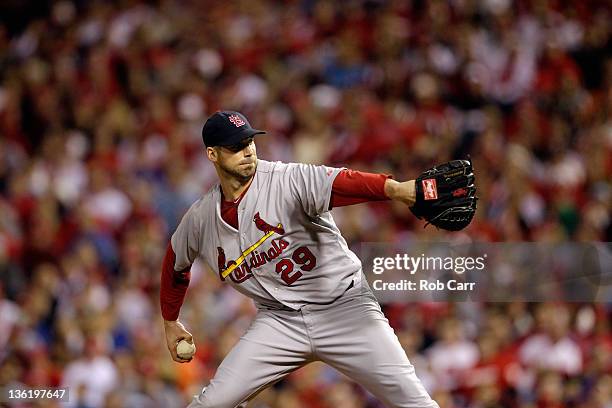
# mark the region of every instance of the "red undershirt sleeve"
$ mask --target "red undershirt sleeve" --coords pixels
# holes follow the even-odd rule
[[[332,188],[330,203],[330,208],[356,204],[371,201],[380,201],[389,199],[384,191],[385,181],[393,176],[382,174],[376,174],[363,172],[347,169],[340,172],[335,179]]]
[[[184,301],[185,296],[190,280],[190,267],[180,271],[174,271],[175,255],[170,242],[163,261],[162,268],[160,294],[160,303],[162,316],[166,320],[173,321],[178,319],[180,309]]]

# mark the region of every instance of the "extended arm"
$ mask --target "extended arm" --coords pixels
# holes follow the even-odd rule
[[[416,194],[414,180],[403,182],[394,181],[389,175],[369,173],[346,169],[341,171],[335,179],[332,188],[332,192],[330,202],[330,208],[355,204],[372,201],[397,200],[402,202],[410,206],[414,205]]]

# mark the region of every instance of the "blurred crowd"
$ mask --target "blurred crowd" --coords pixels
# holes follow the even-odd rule
[[[0,6],[0,251],[0,385],[70,386],[71,407],[180,407],[205,384],[255,314],[252,303],[222,283],[199,262],[193,266],[193,278],[181,317],[193,334],[199,351],[192,363],[174,364],[166,348],[158,302],[161,261],[169,238],[187,207],[214,183],[216,175],[204,155],[200,131],[206,116],[219,109],[238,109],[268,134],[257,138],[258,155],[263,159],[327,164],[393,174],[398,180],[411,179],[433,163],[471,155],[478,178],[479,205],[475,220],[466,231],[449,235],[421,225],[404,206],[381,203],[333,209],[335,218],[350,245],[358,251],[359,242],[466,239],[481,241],[611,241],[612,107],[612,8],[608,1],[515,0],[419,0],[279,1],[62,0],[51,2],[8,2]],[[387,304],[384,309],[424,384],[443,408],[612,408],[612,302],[605,303]],[[263,393],[250,406],[278,408],[380,408],[372,395],[323,364],[310,364]],[[25,19],[28,6],[38,11]]]

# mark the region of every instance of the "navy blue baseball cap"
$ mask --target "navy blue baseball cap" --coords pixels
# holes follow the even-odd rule
[[[241,113],[234,111],[218,111],[210,116],[205,123],[202,130],[202,136],[204,143],[207,147],[220,146],[227,146],[234,145],[240,142],[244,139],[258,134],[262,134],[267,132],[252,128],[246,117]]]

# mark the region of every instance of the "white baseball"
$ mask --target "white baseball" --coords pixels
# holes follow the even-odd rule
[[[178,357],[182,358],[183,359],[189,359],[194,355],[196,351],[196,347],[195,344],[190,343],[187,341],[183,339],[177,345],[176,349]]]

